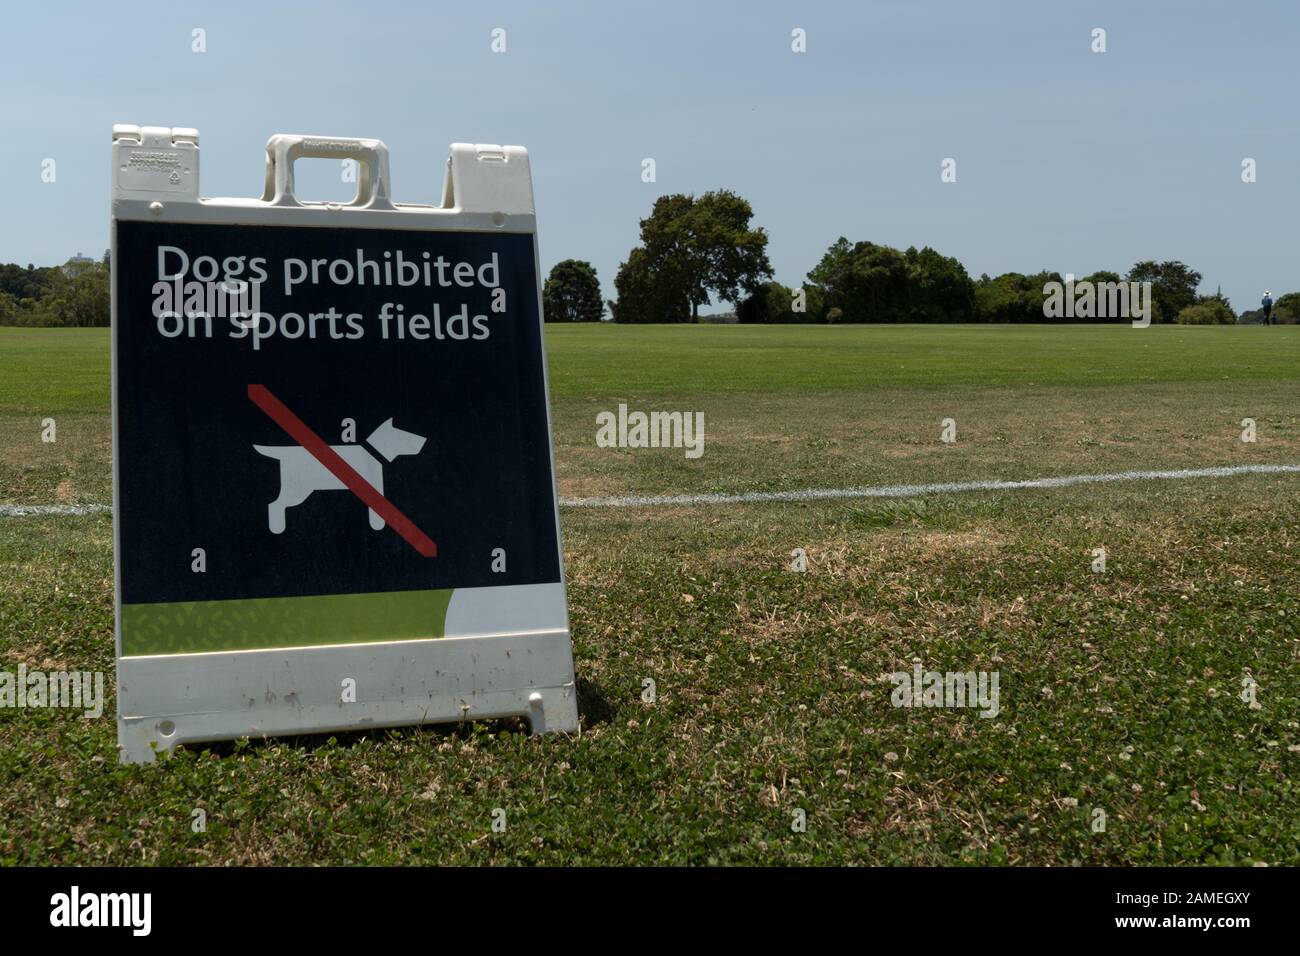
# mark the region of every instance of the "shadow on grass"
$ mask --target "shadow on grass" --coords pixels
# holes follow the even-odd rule
[[[369,740],[380,742],[390,740],[409,742],[426,735],[436,743],[449,738],[467,739],[474,736],[516,733],[527,735],[530,731],[528,720],[520,716],[485,720],[423,724],[327,732],[307,735],[255,737],[198,743],[182,744],[176,749],[223,758],[240,753],[256,753],[270,747],[281,746],[301,750],[309,754],[325,748],[351,749],[359,743]]]
[[[616,712],[615,708],[600,686],[581,676],[576,676],[577,705],[580,722],[585,726],[611,722]]]

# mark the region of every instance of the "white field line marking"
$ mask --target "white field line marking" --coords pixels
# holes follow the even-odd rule
[[[1086,474],[1019,480],[987,480],[963,482],[868,486],[834,489],[817,489],[731,494],[716,493],[662,496],[637,496],[560,498],[563,507],[631,507],[809,501],[860,498],[891,498],[982,491],[1059,488],[1087,484],[1129,481],[1172,479],[1217,478],[1248,474],[1300,473],[1300,465],[1241,465],[1178,470],[1134,471],[1094,474]],[[30,505],[0,504],[0,517],[15,517],[49,515],[79,515],[111,513],[111,506],[103,504],[66,505]]]
[[[731,494],[697,494],[662,496],[640,496],[561,498],[559,504],[569,507],[628,507],[808,501],[833,499],[910,497],[967,492],[1042,488],[1047,489],[1097,483],[1144,480],[1226,477],[1245,474],[1300,473],[1300,465],[1242,465],[1179,470],[1141,471],[1095,474],[1083,474],[1023,480],[991,480],[945,483],[872,486],[831,489],[819,489]]]

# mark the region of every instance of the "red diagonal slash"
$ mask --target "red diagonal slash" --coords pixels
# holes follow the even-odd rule
[[[263,385],[251,384],[247,386],[247,397],[372,510],[376,513],[420,554],[426,557],[435,557],[437,552],[436,544],[394,505],[380,493]]]

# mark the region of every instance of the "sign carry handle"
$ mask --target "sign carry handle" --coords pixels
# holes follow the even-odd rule
[[[354,201],[335,205],[359,208],[391,210],[395,208],[391,199],[389,157],[387,146],[381,140],[344,137],[323,137],[292,134],[277,134],[268,139],[265,189],[262,199],[271,205],[285,207],[299,207],[318,204],[301,202],[295,195],[294,162],[300,158],[353,159],[358,163],[358,192]]]

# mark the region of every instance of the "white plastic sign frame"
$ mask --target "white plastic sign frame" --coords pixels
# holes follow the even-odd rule
[[[122,762],[149,762],[179,744],[228,739],[350,731],[414,724],[520,716],[537,732],[577,730],[578,717],[558,518],[549,394],[542,331],[535,212],[527,151],[515,146],[451,144],[440,206],[392,202],[387,148],[379,140],[278,134],[268,141],[265,191],[261,199],[200,199],[198,133],[194,129],[114,126],[112,150],[112,310],[115,615],[119,749]],[[189,237],[192,257],[218,249],[233,227],[238,235],[274,238],[273,247],[317,240],[365,245],[384,235],[413,247],[531,250],[531,264],[490,259],[503,273],[515,268],[517,302],[491,320],[505,342],[500,360],[522,363],[533,391],[508,396],[531,410],[521,425],[538,450],[516,481],[530,483],[531,505],[510,527],[531,527],[533,540],[519,545],[539,569],[527,582],[496,585],[483,580],[489,556],[475,549],[472,586],[445,586],[441,626],[422,631],[422,604],[393,613],[409,626],[389,640],[370,612],[355,614],[357,597],[383,613],[416,592],[380,585],[377,595],[334,595],[339,604],[314,607],[313,616],[275,603],[286,579],[297,590],[285,602],[312,600],[314,585],[328,596],[331,540],[320,524],[324,515],[348,515],[347,533],[377,549],[406,547],[384,520],[347,494],[325,496],[289,512],[289,531],[308,541],[314,527],[322,550],[304,550],[303,572],[257,590],[260,573],[277,574],[272,556],[259,568],[261,544],[238,553],[239,570],[229,569],[234,552],[191,551],[185,534],[170,535],[139,503],[151,481],[161,510],[204,479],[203,446],[192,434],[205,409],[186,394],[180,373],[167,378],[155,366],[188,363],[193,374],[208,374],[202,339],[182,346],[158,336],[140,291],[156,280],[152,235]],[[359,193],[353,203],[307,202],[295,196],[293,162],[303,156],[355,161]],[[175,638],[222,602],[191,600],[224,572],[261,610],[217,617],[224,645],[208,650],[202,633],[190,647]],[[230,390],[217,402],[231,429],[255,421],[263,442],[276,426]],[[393,454],[409,454],[425,442],[400,427],[428,412],[404,401],[369,438],[383,448],[384,430],[415,443]],[[281,436],[280,455],[296,454],[322,481],[338,460],[305,439]],[[275,463],[255,457],[249,438],[247,453],[222,471],[223,481],[238,486],[250,474],[274,474]],[[300,391],[296,399],[284,398],[305,431],[333,428]],[[214,528],[197,495],[172,525]],[[262,367],[268,380],[300,363],[267,350]],[[165,451],[155,447],[140,420],[156,414],[158,429],[174,431]],[[427,565],[442,570],[472,558],[454,550],[442,551]],[[381,460],[357,446],[330,445],[352,463]],[[277,535],[273,503],[270,527],[260,529],[269,549],[294,535]],[[317,354],[348,361],[344,346],[326,342]],[[440,343],[470,360],[478,343]],[[382,558],[367,558],[369,580],[387,573]],[[300,632],[315,626],[334,629],[327,641]],[[415,561],[412,552],[391,562],[395,575]],[[311,309],[313,288],[303,286],[295,302]],[[512,449],[499,447],[488,460],[510,462]],[[368,632],[353,639],[344,631],[351,622]],[[406,507],[424,493],[408,483]],[[444,450],[440,475],[457,467]],[[253,501],[254,506],[265,523],[267,501]],[[158,554],[176,565],[158,573]],[[280,610],[262,622],[267,601]],[[233,387],[254,391],[232,372]],[[491,570],[505,570],[506,548]],[[536,330],[503,326],[536,322]],[[400,381],[417,381],[407,368]]]

